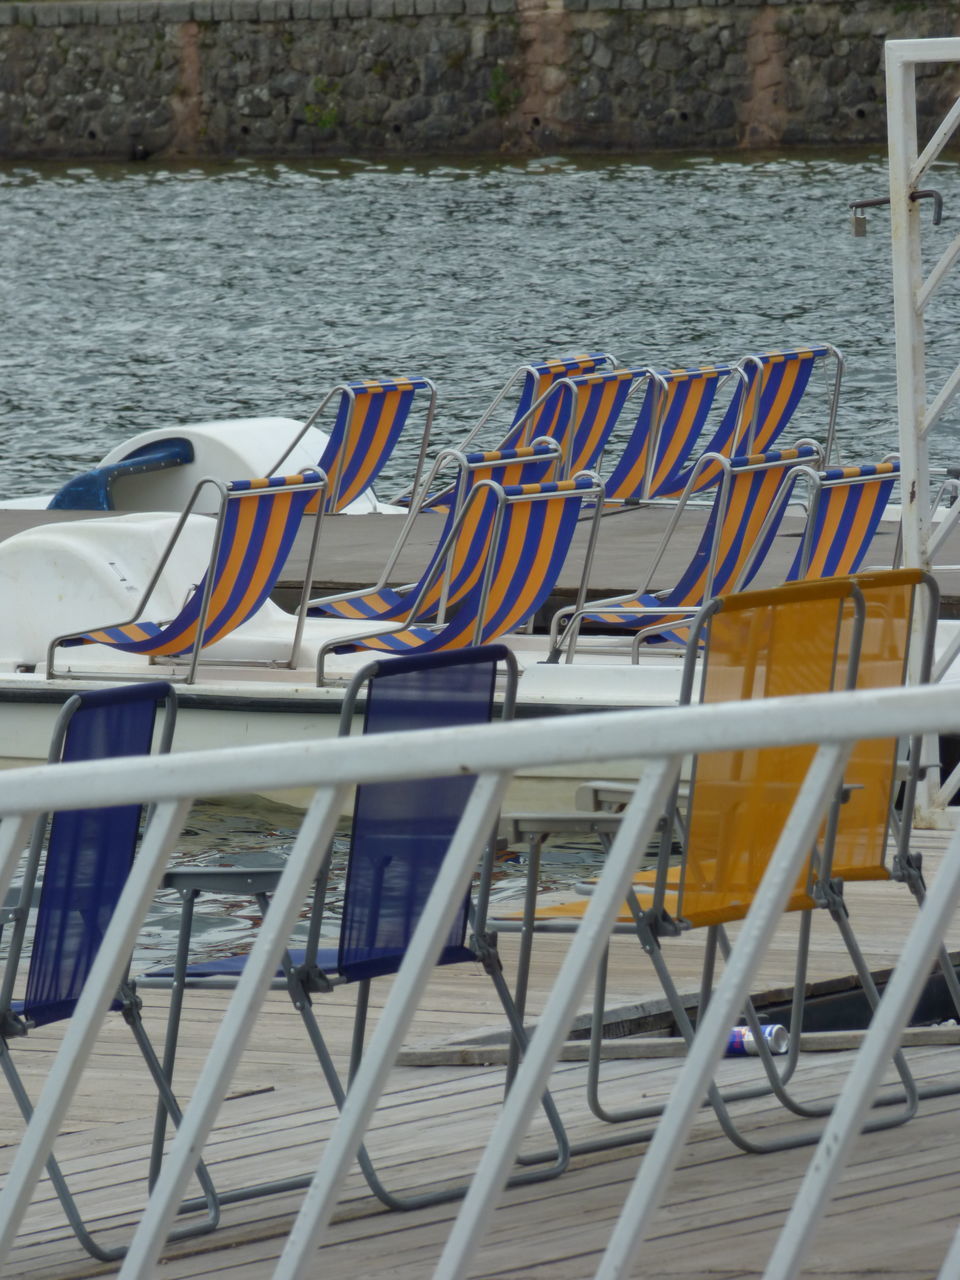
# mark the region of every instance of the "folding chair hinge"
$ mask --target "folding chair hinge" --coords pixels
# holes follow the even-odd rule
[[[26,1036],[35,1024],[29,1020],[8,1010],[0,1018],[0,1035],[4,1040]]]
[[[305,993],[311,992],[328,994],[334,990],[333,985],[323,970],[316,965],[303,964],[294,968],[291,977]]]
[[[498,935],[494,932],[485,931],[481,934],[471,932],[470,939],[470,947],[476,954],[478,960],[488,973],[497,972],[502,972],[502,962],[497,945]]]
[[[142,1009],[142,999],[137,993],[134,984],[126,981],[121,986],[118,992],[118,998],[122,1003],[121,1013],[128,1025],[139,1020]]]
[[[642,912],[637,921],[640,940],[644,950],[650,953],[659,947],[659,938],[666,937],[678,936],[684,929],[689,927],[684,921],[674,918],[661,907],[659,910],[650,909]]]
[[[828,880],[817,880],[814,885],[813,892],[813,897],[819,904],[832,912],[848,916],[848,910],[843,893],[843,880],[839,878],[832,878]]]
[[[922,872],[922,854],[908,850],[903,853],[897,853],[892,860],[891,874],[894,879],[905,884],[916,894],[925,892],[925,883]]]

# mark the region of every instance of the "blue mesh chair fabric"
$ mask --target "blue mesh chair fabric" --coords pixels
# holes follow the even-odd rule
[[[32,1115],[32,1106],[10,1051],[10,1042],[37,1027],[72,1016],[128,877],[138,844],[143,806],[131,805],[60,811],[38,818],[27,857],[19,905],[15,910],[0,1003],[0,1065],[25,1120]],[[151,754],[159,737],[158,750],[168,750],[175,717],[175,701],[171,685],[157,681],[77,693],[67,700],[58,720],[48,760],[53,765]],[[178,1123],[181,1112],[142,1022],[134,987],[125,977],[112,1007],[123,1011],[152,1078],[165,1113]],[[91,1234],[55,1157],[48,1158],[47,1172],[77,1239],[93,1258],[114,1261],[127,1253],[124,1245],[105,1246]],[[202,1234],[216,1227],[220,1209],[210,1177],[201,1163],[197,1172],[203,1195],[197,1207],[207,1209],[205,1218],[172,1230],[170,1240]],[[21,960],[28,943],[30,955],[23,1000],[11,999]],[[28,938],[30,910],[43,863],[33,936]],[[166,707],[162,735],[157,731],[160,706]]]
[[[141,805],[57,812],[50,822],[47,851],[24,1001],[12,1007],[37,1026],[71,1016],[128,875],[137,845],[141,815]],[[67,727],[60,758],[64,762],[149,754],[152,748],[158,705],[168,699],[170,687],[162,681],[79,694]]]
[[[473,777],[447,777],[363,785],[357,789],[337,969],[346,981],[355,981],[397,971],[473,786]],[[380,664],[368,682],[364,734],[469,725],[489,722],[492,713],[495,675],[500,652],[495,646],[433,656],[429,663],[420,657],[397,659]],[[440,960],[443,965],[477,958],[465,944],[469,896],[462,905]]]

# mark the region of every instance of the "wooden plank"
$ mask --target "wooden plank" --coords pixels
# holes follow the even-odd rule
[[[376,583],[406,517],[368,514],[325,518],[314,580],[314,594],[328,594]],[[590,585],[594,595],[614,594],[635,588],[657,550],[671,512],[669,507],[645,507],[603,518]],[[706,522],[707,508],[693,505],[687,507],[658,568],[655,586],[671,586],[689,564]],[[390,581],[395,584],[417,580],[435,544],[442,520],[433,514],[421,517],[415,523]],[[100,519],[114,513],[0,509],[0,541],[34,526],[76,520]],[[782,581],[795,553],[803,521],[790,515],[785,521],[756,584],[767,585]],[[306,517],[283,573],[276,598],[289,605],[303,580],[312,532],[312,518]],[[589,530],[586,521],[580,527],[557,587],[557,597],[568,597],[577,590]],[[892,565],[896,535],[893,524],[878,531],[869,556],[870,566]],[[934,567],[944,602],[950,612],[960,603],[960,569]],[[952,531],[939,556],[942,565],[960,565],[960,530]]]

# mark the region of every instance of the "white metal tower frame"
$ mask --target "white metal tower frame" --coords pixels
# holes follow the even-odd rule
[[[960,125],[960,97],[955,101],[921,152],[917,129],[916,69],[919,64],[960,64],[960,39],[956,38],[889,41],[885,47],[893,282],[903,517],[903,552],[905,565],[929,570],[939,547],[960,518],[960,502],[951,507],[948,516],[934,526],[929,453],[930,434],[960,390],[960,365],[953,371],[931,401],[927,400],[925,315],[927,307],[960,256],[960,236],[954,237],[928,275],[924,277],[921,251],[922,207],[916,196],[923,184],[923,177]],[[938,771],[931,770],[918,791],[917,818],[927,826],[954,826],[954,819],[946,807],[960,788],[960,765],[941,783]],[[938,678],[960,650],[960,632],[955,646],[938,660],[934,678]]]

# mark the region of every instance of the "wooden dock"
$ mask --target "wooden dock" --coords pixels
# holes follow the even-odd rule
[[[316,596],[350,590],[376,583],[406,517],[386,515],[350,515],[325,518],[313,584]],[[669,517],[667,508],[633,508],[603,518],[590,580],[590,594],[597,597],[629,591],[639,585],[659,545]],[[654,584],[657,589],[674,585],[690,561],[706,522],[707,508],[689,506],[661,562]],[[441,518],[429,514],[417,520],[391,579],[394,584],[417,580],[435,545]],[[798,517],[787,516],[755,585],[773,585],[783,580],[795,554],[804,522]],[[939,558],[948,567],[936,570],[945,616],[960,615],[960,530],[955,530],[943,545]],[[309,516],[304,521],[276,594],[279,602],[293,606],[302,583],[313,524]],[[17,510],[0,510],[0,541],[35,525],[69,520],[105,518],[99,513]],[[582,522],[557,586],[557,599],[568,599],[575,594],[582,572],[588,533],[588,523]],[[877,532],[865,567],[889,568],[892,564],[896,542],[895,526],[891,525]]]
[[[473,1169],[501,1099],[502,1066],[452,1065],[452,1047],[488,1042],[503,1027],[494,991],[479,967],[457,966],[435,974],[369,1136],[369,1147],[393,1189],[411,1190]],[[863,1138],[807,1260],[805,1275],[926,1279],[936,1274],[958,1221],[960,1099],[960,1095],[926,1099],[910,1124]],[[761,1156],[742,1154],[723,1137],[711,1111],[700,1115],[634,1274],[646,1277],[759,1277],[813,1148]],[[317,1066],[286,995],[271,995],[256,1036],[240,1063],[206,1155],[221,1188],[310,1169],[335,1118]],[[561,1178],[506,1193],[470,1276],[581,1280],[592,1275],[645,1149],[638,1144],[576,1158]],[[57,1150],[95,1226],[114,1240],[127,1239],[143,1201],[142,1177],[152,1118],[152,1091],[131,1036],[118,1015],[111,1015]],[[432,1275],[457,1205],[400,1213],[386,1212],[356,1173],[350,1177],[314,1274],[329,1280],[423,1280]],[[299,1192],[227,1207],[217,1232],[170,1248],[159,1274],[166,1280],[267,1280],[302,1197]],[[73,1280],[117,1271],[89,1260],[70,1233],[48,1182],[42,1181],[5,1274],[11,1280]],[[851,914],[873,970],[890,969],[916,910],[906,889],[896,884],[850,885]],[[613,1107],[666,1099],[677,1069],[676,1041],[646,1040],[648,1056],[613,1057],[604,1067],[605,1100]],[[812,1037],[804,1053],[797,1073],[798,1089],[809,1100],[835,1096],[851,1059],[853,1038]],[[185,1098],[196,1080],[227,997],[190,992],[176,1084]],[[660,996],[650,966],[636,941],[620,937],[615,943],[607,1007],[634,1011]],[[591,1117],[584,1100],[584,1063],[564,1060],[555,1070],[552,1088],[575,1143],[615,1131]],[[943,1026],[909,1049],[909,1060],[923,1083],[960,1084],[960,1033]],[[825,914],[816,919],[812,980],[837,979],[851,970],[837,932]],[[58,1043],[58,1030],[46,1027],[13,1046],[18,1064],[36,1094]],[[790,986],[794,921],[786,919],[753,989],[776,992]],[[353,993],[347,988],[318,998],[322,1026],[342,1062],[347,1046]],[[735,1106],[746,1132],[765,1137],[805,1127],[768,1100]],[[555,937],[538,941],[530,1013],[541,1008],[567,942]],[[664,943],[686,990],[695,990],[701,951],[695,936]],[[946,841],[940,833],[917,833],[931,883]],[[7,1094],[0,1168],[8,1167],[20,1125]],[[148,1025],[159,1040],[165,1019],[166,997],[144,992]],[[720,1066],[724,1084],[755,1076],[754,1059],[727,1059]],[[512,973],[515,938],[501,939],[508,974]],[[960,949],[959,924],[947,939],[952,951]],[[380,1004],[390,991],[386,981],[374,985]],[[538,1121],[533,1144],[545,1144],[544,1125]]]

